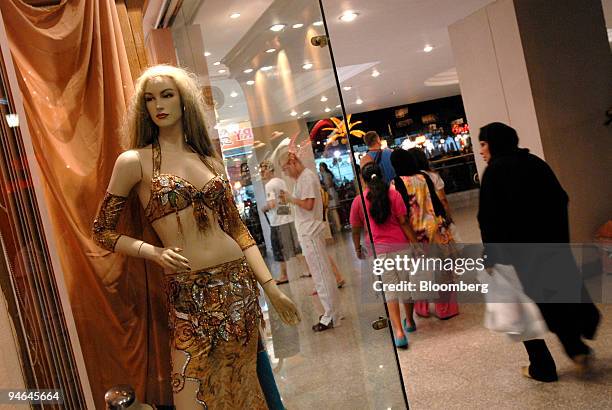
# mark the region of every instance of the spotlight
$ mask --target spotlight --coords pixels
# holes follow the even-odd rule
[[[285,25],[283,24],[276,24],[268,28],[272,31],[277,32],[282,31],[285,27]]]
[[[355,20],[359,15],[359,13],[352,11],[347,11],[340,16],[339,19],[344,22],[351,22]]]

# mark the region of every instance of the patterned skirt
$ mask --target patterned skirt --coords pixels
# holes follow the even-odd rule
[[[268,409],[259,384],[256,371],[258,328],[262,316],[258,301],[258,288],[253,272],[244,257],[239,259],[194,272],[183,272],[166,276],[166,287],[171,335],[171,348],[184,356],[184,363],[174,363],[172,377],[172,386],[175,397],[190,385],[197,386],[193,393],[193,408],[214,409]],[[181,410],[184,406],[176,408]]]

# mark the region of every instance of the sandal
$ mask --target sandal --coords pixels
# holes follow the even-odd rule
[[[403,319],[403,328],[406,333],[411,333],[416,331],[417,329],[416,324],[415,322],[413,326],[409,327],[408,328],[407,319]],[[414,322],[414,320],[412,321]]]
[[[401,338],[398,338],[400,339],[394,337],[394,343],[396,348],[401,349],[408,349],[408,340],[406,336],[405,335]]]
[[[318,332],[319,332],[331,329],[333,328],[333,321],[332,321],[327,325],[325,325],[321,323],[320,322],[312,326],[313,331]]]
[[[556,371],[554,375],[550,375],[547,377],[535,377],[530,373],[529,366],[522,366],[521,368],[521,372],[524,377],[534,380],[546,383],[554,382],[558,381],[558,377],[556,373]]]
[[[283,280],[277,280],[276,283],[278,285],[280,285],[288,283],[290,281],[287,279]]]

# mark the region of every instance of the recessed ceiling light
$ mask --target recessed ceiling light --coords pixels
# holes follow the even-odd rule
[[[308,70],[312,68],[313,66],[313,64],[311,63],[306,63],[301,67],[305,70]]]
[[[285,28],[285,24],[277,24],[273,25],[269,28],[271,31],[278,32],[284,29]]]
[[[219,61],[217,61],[212,64],[216,66],[217,66],[221,64],[221,62]]]
[[[321,21],[315,21],[314,23],[313,21],[313,26],[322,26],[323,24],[323,22]]]
[[[263,71],[268,71],[273,69],[273,66],[264,66],[260,68],[262,72]]]
[[[301,23],[295,23],[297,24],[293,24],[292,27],[294,29],[298,29],[303,27],[305,25]]]
[[[249,80],[245,83],[248,85],[254,85],[255,83],[255,81],[253,80]]]
[[[204,54],[205,57],[209,57],[211,54],[210,52],[206,51]]]
[[[249,69],[245,69],[243,72],[246,74],[248,74],[254,71],[253,70],[252,68],[247,68]]]
[[[323,110],[327,113],[331,111],[332,110],[328,107],[327,107]]]
[[[223,74],[227,72],[227,70],[223,69],[222,69],[218,70],[218,72],[219,74]]]
[[[379,76],[380,74],[380,72],[378,70],[374,69],[371,74],[371,76],[375,78]]]
[[[242,15],[240,14],[241,13],[236,12],[232,13],[229,17],[232,19],[236,19],[240,17]]]
[[[297,112],[295,111],[291,111],[290,114],[292,116],[297,116]]]
[[[345,86],[342,88],[346,91],[348,91],[352,89],[352,87],[350,86]]]
[[[233,108],[233,105],[229,105],[228,108]]]
[[[326,96],[322,96],[320,100],[321,102],[325,102],[329,100],[328,99]]]
[[[230,94],[230,97],[234,98],[238,96],[238,93],[234,91],[233,90]]]
[[[426,45],[423,50],[424,52],[428,53],[432,51],[433,50],[433,46],[430,45]]]
[[[354,102],[359,105],[363,103],[363,100],[359,98]]]
[[[274,48],[269,48],[271,49],[267,49],[266,52],[267,53],[273,53],[277,50]]]
[[[341,21],[346,22],[351,22],[355,20],[358,17],[359,13],[352,11],[346,11],[346,12],[342,14],[339,18]]]
[[[304,116],[305,116],[311,113],[309,112],[311,111],[306,111],[301,114]]]

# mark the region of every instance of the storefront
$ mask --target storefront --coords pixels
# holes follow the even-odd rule
[[[472,207],[456,214],[469,221],[469,240],[480,241],[474,206],[483,165],[477,154],[477,128],[501,116],[488,114],[489,95],[475,100],[486,107],[471,111],[460,95],[457,72],[448,33],[448,26],[493,2],[476,0],[467,5],[447,0],[448,14],[443,20],[428,2],[393,2],[393,12],[375,2],[360,1],[361,10],[347,10],[342,2],[307,0],[200,1],[148,0],[85,1],[61,2],[62,9],[32,9],[17,0],[2,3],[0,87],[2,116],[0,170],[3,186],[0,223],[5,259],[0,283],[16,336],[9,354],[24,359],[12,367],[23,370],[20,386],[50,386],[63,389],[66,409],[104,408],[104,393],[115,385],[129,384],[140,400],[163,408],[177,401],[172,389],[202,381],[181,374],[187,366],[172,369],[169,329],[165,271],[140,255],[143,244],[165,250],[156,227],[132,194],[128,213],[119,223],[141,242],[130,259],[101,248],[91,240],[92,224],[110,181],[117,155],[134,146],[120,130],[137,77],[149,66],[160,64],[183,67],[195,76],[203,99],[203,124],[224,169],[216,176],[227,179],[228,194],[216,206],[231,206],[231,195],[241,219],[262,255],[266,268],[279,283],[278,288],[294,303],[302,321],[292,327],[285,324],[262,286],[258,303],[262,313],[261,351],[267,354],[284,407],[294,409],[406,409],[416,388],[420,389],[416,404],[426,408],[433,396],[443,408],[445,389],[463,390],[471,401],[472,376],[442,368],[449,363],[464,371],[455,340],[480,326],[482,315],[474,303],[455,321],[427,321],[415,337],[406,324],[395,327],[414,337],[417,349],[397,342],[386,297],[374,284],[377,278],[358,254],[372,247],[368,220],[358,246],[354,246],[350,221],[351,205],[364,202],[358,164],[367,150],[363,138],[366,131],[377,131],[385,148],[422,150],[443,181],[446,193],[468,198]],[[298,163],[319,182],[315,195],[324,210],[324,242],[304,241],[316,235],[279,234],[278,216],[295,229],[300,204],[289,198],[299,190],[299,175],[291,174]],[[135,148],[154,153],[140,176],[162,172],[152,144]],[[168,214],[179,224],[196,201]],[[525,127],[521,110],[511,113],[524,131],[538,128],[537,120]],[[536,132],[524,132],[530,145],[544,151]],[[370,35],[373,20],[385,28],[385,38]],[[395,38],[395,29],[415,27],[410,37]],[[495,105],[510,122],[511,102]],[[275,177],[283,195],[271,195],[268,184]],[[278,257],[278,244],[295,248],[290,256]],[[468,73],[470,91],[478,90],[478,74]],[[55,0],[32,1],[31,6],[59,5]],[[476,360],[487,362],[486,350],[478,347]],[[421,377],[435,379],[425,388],[417,383]],[[205,243],[200,253],[211,252],[216,243]],[[188,330],[178,339],[192,341],[193,332]],[[179,179],[202,193],[207,188]],[[284,207],[271,213],[270,200]],[[340,24],[353,24],[352,30],[338,30]],[[179,167],[198,157],[186,155]],[[328,282],[317,282],[326,268]],[[426,10],[429,25],[419,26]],[[114,398],[130,390],[120,386]],[[525,391],[523,385],[503,397]],[[501,342],[489,350],[497,355]],[[490,95],[505,95],[502,87]],[[77,25],[69,16],[81,15]],[[194,301],[203,295],[192,291]],[[389,14],[401,10],[401,18]]]

